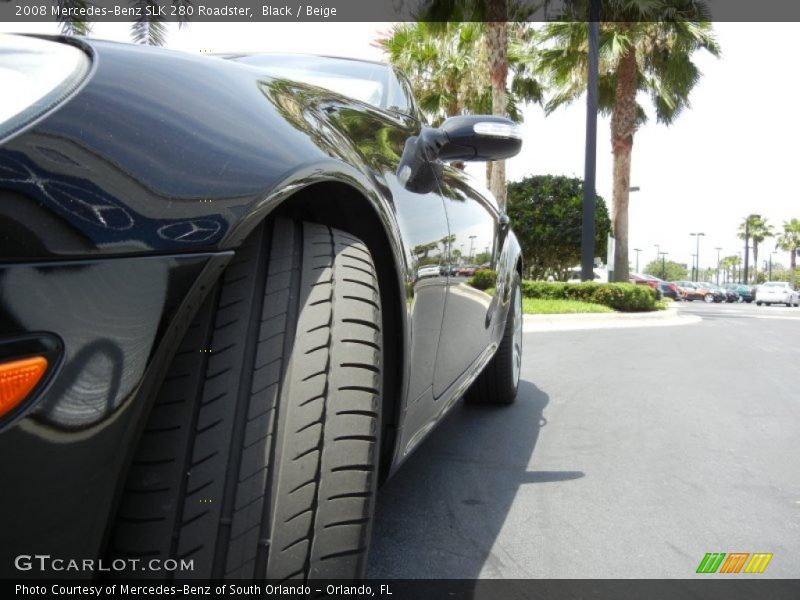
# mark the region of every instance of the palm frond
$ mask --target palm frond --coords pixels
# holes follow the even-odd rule
[[[67,35],[87,35],[91,30],[91,23],[87,21],[79,19],[74,19],[70,17],[62,17],[65,11],[59,10],[59,28],[62,34]],[[88,7],[88,0],[58,0],[58,6],[62,9],[84,9]]]
[[[142,16],[138,17],[131,25],[131,35],[134,42],[138,44],[142,44],[154,46],[163,46],[166,42],[166,25],[162,18],[158,16],[148,16],[148,8],[150,9],[149,14],[158,15],[158,3],[154,0],[133,0],[132,4],[142,10],[138,11]]]
[[[175,9],[175,13],[177,17],[179,29],[184,27],[189,22],[189,17],[187,9],[193,5],[193,0],[172,0],[172,5]]]

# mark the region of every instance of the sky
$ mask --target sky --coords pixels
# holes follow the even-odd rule
[[[759,213],[780,230],[784,220],[800,216],[800,188],[790,182],[800,167],[800,114],[800,80],[793,65],[800,28],[800,23],[716,23],[714,27],[723,52],[720,60],[700,52],[695,59],[704,75],[690,97],[692,106],[669,127],[655,123],[654,117],[636,132],[633,152],[631,184],[640,190],[631,194],[629,224],[630,248],[641,248],[640,269],[656,258],[658,244],[669,260],[690,264],[697,245],[690,232],[704,232],[700,242],[700,267],[716,266],[717,246],[723,256],[744,252],[743,243],[736,237],[737,227],[747,214]],[[391,28],[390,23],[191,23],[182,29],[170,24],[167,47],[188,52],[262,51],[319,53],[382,61],[383,52],[373,44],[377,37]],[[585,97],[547,117],[538,105],[524,108],[523,151],[507,163],[509,181],[543,173],[583,177],[585,128]],[[612,160],[608,119],[600,118],[598,125],[597,192],[610,204],[612,187]],[[129,25],[124,23],[95,23],[93,37],[129,41]],[[45,23],[0,23],[0,32],[56,32],[56,25]],[[767,240],[759,250],[760,263],[774,248],[774,240]],[[788,264],[788,256],[781,252],[773,256],[773,262]],[[477,164],[472,173],[482,178],[483,168]],[[636,256],[632,249],[629,257],[635,268]]]

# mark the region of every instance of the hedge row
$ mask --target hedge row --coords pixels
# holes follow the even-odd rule
[[[656,291],[648,286],[628,283],[595,283],[591,282],[579,283],[545,282],[541,281],[522,281],[522,295],[531,298],[577,300],[605,305],[615,310],[626,312],[653,311],[657,309]]]
[[[497,272],[490,269],[484,269],[482,270],[476,271],[472,278],[467,282],[473,287],[480,290],[484,290],[495,287],[497,279]]]

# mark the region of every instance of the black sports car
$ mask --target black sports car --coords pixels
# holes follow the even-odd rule
[[[124,573],[174,577],[291,578],[358,577],[364,572],[376,486],[391,474],[460,397],[499,405],[514,401],[521,367],[521,248],[494,200],[449,161],[501,159],[516,155],[522,142],[512,122],[496,117],[454,117],[438,128],[425,127],[404,75],[383,64],[320,57],[198,56],[123,44],[67,38],[5,37],[0,55],[0,87],[6,97],[0,116],[0,452],[0,514],[0,573],[17,577],[63,575],[23,556],[38,553],[66,559],[115,559]],[[452,276],[453,248],[470,244],[490,249],[497,280],[493,297]]]

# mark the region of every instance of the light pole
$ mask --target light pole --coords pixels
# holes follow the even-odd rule
[[[665,252],[659,252],[659,254],[661,258],[662,267],[661,272],[661,280],[665,280],[666,276],[665,267],[665,257],[669,254]]]
[[[738,277],[734,277],[736,278],[734,279],[740,283],[747,283],[743,281],[742,280],[742,256],[740,251],[738,254],[738,261],[735,267],[738,272]]]
[[[474,239],[478,236],[474,235],[470,235],[472,236],[469,236],[470,242],[469,260],[469,264],[473,263],[473,258]]]
[[[639,254],[642,250],[637,248],[633,248],[634,252],[636,252],[636,272],[639,273]]]
[[[716,281],[717,286],[718,285],[719,287],[720,281],[720,253],[722,249],[721,247],[715,247],[715,251],[716,249],[718,254],[717,259]]]
[[[690,236],[696,237],[696,267],[695,271],[696,277],[693,281],[699,281],[699,247],[700,237],[706,235],[702,232],[698,232],[696,233],[690,233]]]
[[[696,259],[697,255],[696,254],[692,254],[692,281],[697,281],[696,272]]]
[[[772,281],[772,256],[777,253],[776,251],[772,251],[769,256],[769,266],[768,277],[768,281]]]
[[[599,92],[599,40],[600,0],[590,0],[589,9],[589,41],[587,68],[587,102],[585,148],[585,162],[583,192],[581,248],[581,281],[592,281],[594,277],[596,182],[597,119]],[[607,261],[614,265],[614,260],[611,256]]]

